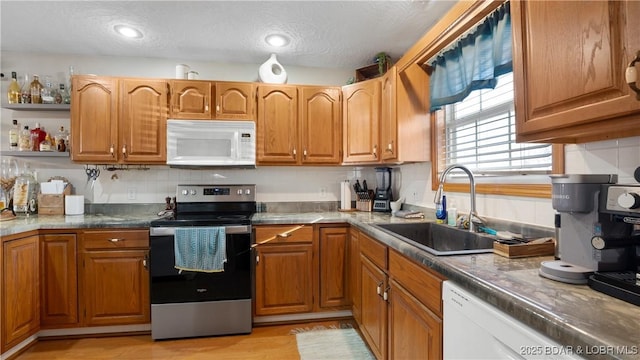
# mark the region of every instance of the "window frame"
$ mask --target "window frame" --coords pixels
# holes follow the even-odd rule
[[[542,198],[551,198],[551,183],[547,184],[530,184],[486,181],[488,182],[476,183],[476,193],[480,194]],[[444,169],[444,162],[438,149],[438,137],[443,136],[445,129],[445,119],[444,110],[441,112],[430,112],[431,132],[431,176],[432,190],[437,190],[439,183],[439,175]],[[564,174],[564,144],[552,144],[552,174]],[[447,182],[444,186],[444,191],[465,193],[469,193],[469,185],[466,181],[462,183]]]

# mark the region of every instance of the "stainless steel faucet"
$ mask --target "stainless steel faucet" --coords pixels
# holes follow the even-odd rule
[[[457,169],[463,170],[469,178],[470,192],[470,202],[469,225],[469,232],[476,232],[476,227],[474,224],[474,218],[481,222],[485,221],[477,215],[476,208],[476,202],[475,179],[473,174],[470,169],[462,165],[454,164],[445,169],[440,176],[438,188],[435,195],[434,202],[436,205],[440,205],[442,202],[443,194],[443,188],[446,177],[452,170]]]

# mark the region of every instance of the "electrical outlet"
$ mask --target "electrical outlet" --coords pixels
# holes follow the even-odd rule
[[[128,200],[135,200],[136,198],[136,188],[129,188],[127,192],[127,196]]]
[[[322,198],[326,197],[326,190],[327,192],[326,188],[322,187],[321,189],[320,187],[320,197],[324,197]]]

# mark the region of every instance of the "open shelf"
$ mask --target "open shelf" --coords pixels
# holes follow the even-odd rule
[[[70,104],[7,104],[3,103],[1,107],[12,110],[35,111],[70,111]]]
[[[0,151],[0,155],[3,157],[7,156],[20,157],[58,157],[62,158],[66,157],[67,158],[71,156],[69,152],[57,152],[50,151],[52,152],[42,151],[12,151]]]

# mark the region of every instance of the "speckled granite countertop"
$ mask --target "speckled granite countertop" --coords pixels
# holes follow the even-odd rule
[[[253,224],[348,223],[392,248],[437,271],[475,295],[565,346],[586,351],[581,355],[594,359],[616,358],[625,359],[640,359],[640,307],[622,301],[595,291],[584,285],[570,285],[542,278],[538,275],[539,263],[553,257],[537,257],[521,259],[508,259],[491,253],[486,254],[448,256],[436,256],[385,233],[369,225],[375,223],[426,221],[422,220],[408,220],[391,217],[387,214],[356,212],[320,212],[316,213],[259,213],[253,216]],[[91,215],[78,216],[33,216],[0,223],[0,232],[2,236],[38,229],[50,229],[104,227],[148,227],[153,216],[124,216],[120,217]],[[619,351],[625,346],[628,351]]]

